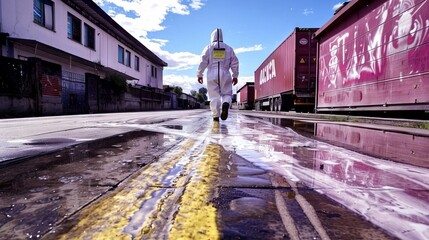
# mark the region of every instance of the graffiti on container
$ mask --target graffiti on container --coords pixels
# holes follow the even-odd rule
[[[415,6],[414,0],[393,0],[387,1],[350,27],[328,40],[321,51],[328,54],[320,56],[320,78],[323,84],[327,89],[349,87],[353,84],[366,83],[375,81],[382,77],[386,79],[416,74],[429,69],[428,58],[429,44],[423,45],[428,42],[429,28],[428,2],[424,1]]]

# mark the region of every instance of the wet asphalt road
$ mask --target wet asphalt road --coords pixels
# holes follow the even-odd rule
[[[11,164],[3,164],[0,173],[0,239],[181,239],[424,239],[428,238],[429,213],[427,209],[429,196],[427,137],[419,134],[409,134],[405,131],[390,131],[358,126],[314,121],[302,122],[262,115],[248,116],[233,111],[227,121],[214,125],[207,111],[198,110],[165,114],[161,112],[50,118],[43,119],[38,126],[42,127],[25,130],[35,124],[30,120],[1,120],[2,143],[0,159],[4,162],[14,159],[21,159]],[[36,158],[30,157],[34,154],[43,154]]]

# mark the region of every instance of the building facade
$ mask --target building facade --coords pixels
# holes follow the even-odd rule
[[[163,69],[167,64],[126,31],[91,0],[0,0],[0,25],[1,55],[2,59],[15,59],[24,64],[29,62],[33,70],[31,74],[37,78],[36,82],[40,85],[35,94],[40,96],[33,104],[37,112],[47,113],[70,112],[99,112],[102,95],[110,95],[105,90],[104,94],[100,89],[100,85],[106,85],[105,79],[111,79],[111,76],[133,82],[138,85],[158,89],[163,89]],[[10,67],[16,69],[16,63]]]

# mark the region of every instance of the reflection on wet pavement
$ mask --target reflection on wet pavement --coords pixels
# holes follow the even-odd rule
[[[429,152],[427,148],[429,145],[429,138],[427,137],[419,136],[397,132],[384,131],[373,129],[361,128],[350,126],[334,124],[320,123],[316,123],[316,136],[324,140],[330,141],[334,144],[340,144],[357,151],[360,151],[366,154],[386,159],[413,165],[428,168],[429,166]]]
[[[424,147],[426,139],[416,136],[395,136],[395,134],[367,129],[355,129],[348,126],[338,126],[325,123],[307,123],[278,119],[255,119],[231,112],[229,120],[214,123],[203,117],[176,119],[158,124],[141,125],[137,122],[111,123],[107,125],[149,130],[157,133],[138,131],[115,138],[74,146],[60,152],[4,168],[0,173],[0,222],[4,238],[36,238],[50,231],[46,239],[87,239],[99,237],[146,239],[175,239],[192,236],[201,239],[213,238],[238,239],[242,238],[279,239],[299,237],[306,239],[330,238],[335,239],[427,239],[429,220],[429,190],[428,169],[423,167],[427,153]],[[408,139],[407,148],[394,148],[399,139]],[[55,144],[55,139],[45,139],[49,144]],[[407,156],[407,149],[411,151],[412,157]],[[389,154],[395,158],[389,161]]]
[[[304,125],[304,134],[298,134],[293,128],[276,126],[268,121],[238,115],[236,121],[221,123],[228,128],[228,135],[218,136],[218,142],[228,150],[234,152],[249,161],[267,170],[280,174],[286,178],[316,190],[357,213],[396,236],[405,239],[427,239],[429,235],[428,224],[429,226],[429,184],[429,169],[413,165],[424,165],[427,158],[429,150],[422,148],[429,143],[428,138],[413,136],[405,136],[404,134],[380,132],[380,138],[375,130],[363,129],[353,129],[344,126],[340,127],[324,123],[315,124],[315,136],[311,136],[308,125]],[[315,139],[323,139],[332,141],[341,142],[344,148],[349,143],[351,149],[361,151],[353,151]],[[375,153],[379,158],[363,154]],[[395,161],[384,160],[393,156]],[[400,146],[400,138],[405,147]],[[402,154],[406,148],[409,153]],[[297,131],[303,132],[298,126]],[[384,153],[383,159],[379,156]]]
[[[113,189],[121,182],[136,171],[154,160],[170,145],[177,141],[177,137],[140,131],[136,131],[119,136],[74,146],[59,152],[13,164],[2,168],[0,172],[0,227],[2,225],[1,238],[17,239],[38,238],[52,229],[56,223],[73,214],[102,195]],[[55,139],[51,139],[47,142],[55,142]]]
[[[269,172],[259,168],[237,155],[224,150],[220,157],[218,170],[220,174],[217,186],[218,187],[216,196],[212,201],[216,206],[218,210],[218,219],[223,238],[221,239],[249,239],[253,238],[266,239],[281,239],[288,238],[288,233],[283,225],[281,216],[277,210],[273,193],[273,187],[271,181],[271,176]],[[211,135],[218,141],[224,136]],[[289,186],[284,184],[285,192]]]

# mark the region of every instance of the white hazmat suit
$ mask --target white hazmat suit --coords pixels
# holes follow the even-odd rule
[[[232,84],[236,85],[239,72],[239,61],[231,47],[223,42],[222,30],[218,28],[211,33],[211,43],[207,46],[204,49],[201,56],[201,60],[197,72],[198,82],[203,83],[203,73],[207,67],[207,81],[208,95],[210,99],[210,110],[211,108],[213,118],[218,120],[220,115],[223,120],[225,120],[227,116],[227,110],[225,115],[224,110],[225,106],[227,109],[231,106],[232,96]],[[221,103],[223,111],[221,115],[220,111]],[[228,102],[228,106],[224,105]],[[230,71],[232,71],[232,77]]]

